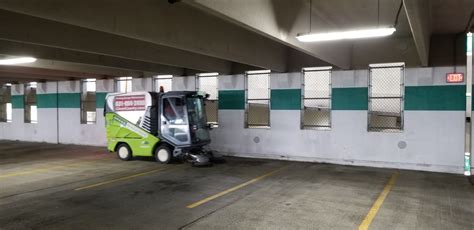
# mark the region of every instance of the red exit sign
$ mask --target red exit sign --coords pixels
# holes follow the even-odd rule
[[[463,83],[464,81],[464,77],[463,73],[448,73],[446,76],[446,82],[449,83]]]

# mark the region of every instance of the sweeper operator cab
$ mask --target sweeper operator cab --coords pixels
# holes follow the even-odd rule
[[[207,124],[204,102],[206,95],[200,92],[192,91],[171,91],[166,93],[148,92],[110,93],[106,96],[104,112],[106,124],[108,151],[116,152],[118,157],[123,160],[128,160],[135,156],[150,156],[162,163],[168,163],[174,159],[182,159],[196,165],[208,165],[212,156],[211,152],[203,148],[210,143],[209,130],[213,127]]]

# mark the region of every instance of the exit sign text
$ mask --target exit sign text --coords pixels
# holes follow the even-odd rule
[[[446,82],[449,83],[460,83],[464,82],[464,77],[463,73],[448,73],[446,76]]]

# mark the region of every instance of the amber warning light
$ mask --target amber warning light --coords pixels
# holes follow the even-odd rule
[[[446,76],[446,82],[449,83],[463,83],[464,81],[464,77],[463,73],[448,73]]]

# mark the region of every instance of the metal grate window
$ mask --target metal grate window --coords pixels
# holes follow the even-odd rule
[[[87,79],[81,81],[81,124],[95,124],[96,122],[96,79]]]
[[[270,98],[270,70],[264,70],[262,71],[247,71],[245,78],[245,87],[246,91],[245,96],[245,128],[270,128],[270,107],[271,103]]]
[[[12,120],[12,113],[11,94],[11,85],[3,85],[0,89],[0,122],[11,122]]]
[[[31,82],[29,83],[24,85],[24,122],[27,123],[38,123],[37,114],[36,95],[37,83],[35,82]]]
[[[115,79],[116,92],[126,93],[128,92],[132,92],[132,77],[119,77]]]
[[[404,63],[388,63],[384,64],[373,64],[369,65],[369,93],[368,97],[369,101],[368,116],[368,131],[376,131],[391,132],[403,130],[404,120],[403,122],[404,102]]]
[[[331,129],[331,96],[332,92],[331,81],[331,71],[332,67],[315,67],[313,68],[303,68],[302,89],[302,98],[301,121],[301,129]]]
[[[173,76],[171,75],[159,75],[153,77],[153,87],[155,92],[160,92],[160,88],[162,87],[164,92],[172,91],[172,82]]]
[[[216,128],[218,125],[218,76],[217,78],[218,73],[206,73],[202,74],[198,74],[196,77],[196,91],[203,91],[207,94],[209,94],[208,98],[205,102],[205,107],[207,118],[207,124],[213,124]]]

